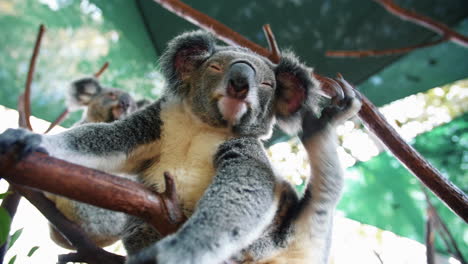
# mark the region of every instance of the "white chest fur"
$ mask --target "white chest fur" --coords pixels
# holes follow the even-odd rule
[[[161,119],[163,123],[160,145],[160,160],[143,173],[143,181],[150,185],[156,185],[159,191],[165,191],[163,173],[166,171],[174,175],[178,196],[186,214],[191,215],[196,204],[210,183],[214,175],[213,160],[214,155],[219,145],[232,136],[226,129],[213,128],[203,123],[185,110],[183,106],[179,105],[172,105],[164,108],[161,112]]]

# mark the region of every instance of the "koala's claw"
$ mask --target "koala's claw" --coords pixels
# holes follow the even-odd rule
[[[0,135],[0,154],[5,154],[9,152],[14,152],[17,160],[21,160],[33,152],[40,152],[48,154],[46,150],[42,147],[39,146],[42,140],[41,136],[28,131],[23,129],[7,129],[4,133]]]
[[[320,118],[315,117],[311,114],[305,114],[303,121],[303,132],[302,139],[305,140],[323,129],[330,124],[333,126],[337,125],[354,116],[360,109],[361,105],[361,100],[359,96],[348,82],[339,73],[336,79],[325,78],[326,85],[330,88],[334,90],[334,94],[328,105],[323,108]]]

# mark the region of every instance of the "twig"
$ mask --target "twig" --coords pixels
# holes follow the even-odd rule
[[[273,62],[278,63],[280,60],[280,56],[281,52],[280,51],[273,33],[269,24],[265,24],[263,27],[264,33],[266,38],[268,42],[270,54],[268,58]]]
[[[463,192],[444,177],[401,138],[398,134],[385,120],[374,105],[364,96],[358,93],[361,96],[363,105],[359,115],[364,124],[378,137],[404,165],[427,186],[455,212],[466,222],[468,221],[468,198]],[[168,10],[194,24],[214,34],[220,39],[228,44],[244,46],[261,55],[268,58],[271,54],[268,50],[250,41],[218,21],[194,9],[178,0],[153,0]],[[326,77],[315,74],[313,75],[325,86],[329,84]],[[337,89],[329,88],[331,89],[323,89],[332,91]]]
[[[141,217],[154,226],[161,234],[166,235],[175,231],[185,220],[182,214],[169,213],[166,209],[176,210],[179,203],[163,196],[166,194],[170,197],[175,191],[175,186],[168,182],[168,191],[164,194],[156,194],[148,190],[141,184],[94,170],[60,160],[41,153],[32,153],[12,167],[8,163],[12,159],[11,154],[0,155],[0,165],[3,170],[4,178],[11,183],[22,185],[60,195],[79,201],[100,207]],[[10,169],[3,169],[10,166]]]
[[[30,190],[20,186],[15,186],[21,194],[33,204],[48,220],[51,223],[61,232],[78,251],[76,254],[82,256],[81,260],[91,264],[98,264],[102,263],[107,264],[120,264],[124,263],[125,258],[106,251],[95,245],[95,243],[86,236],[78,225],[65,218],[61,212],[56,208],[54,203],[49,200],[40,192]],[[67,263],[65,262],[59,262],[60,263]]]
[[[404,9],[393,2],[393,0],[373,0],[383,6],[387,11],[401,18],[401,19],[409,21],[426,28],[448,38],[451,41],[460,45],[464,47],[468,47],[468,37],[454,31],[449,27],[444,24],[434,20],[430,18],[409,10]]]
[[[384,264],[384,263],[379,253],[375,250],[373,250],[374,255],[376,256],[379,261],[380,264]]]
[[[462,254],[452,234],[443,220],[435,207],[432,203],[430,199],[429,195],[425,187],[421,185],[421,189],[424,195],[429,209],[434,217],[434,222],[435,226],[440,227],[436,230],[438,230],[446,246],[448,251],[453,255],[463,264],[467,263]]]
[[[429,208],[425,211],[427,212],[426,229],[425,239],[426,249],[426,254],[427,264],[433,264],[435,263],[434,254],[434,238],[435,240],[433,229],[434,218],[432,213],[430,209]]]
[[[34,48],[32,56],[30,61],[28,74],[25,86],[24,98],[24,105],[25,119],[26,125],[29,130],[33,130],[30,122],[31,108],[30,103],[31,85],[35,69],[35,66],[41,43],[43,35],[45,31],[45,26],[41,24],[39,28],[39,30]]]
[[[62,113],[50,124],[46,131],[44,131],[44,134],[46,134],[51,131],[54,127],[61,123],[67,117],[69,113],[69,111],[66,107],[66,109],[64,109]]]
[[[101,67],[99,71],[94,74],[95,79],[96,78],[99,78],[102,73],[108,68],[109,64],[109,62],[105,62],[103,66]]]
[[[339,50],[327,51],[325,56],[334,57],[352,57],[359,58],[371,56],[377,56],[394,55],[402,53],[406,53],[414,50],[428,47],[437,45],[448,40],[446,37],[441,38],[441,39],[428,43],[421,44],[407,47],[401,48],[382,50],[359,50],[353,51]]]

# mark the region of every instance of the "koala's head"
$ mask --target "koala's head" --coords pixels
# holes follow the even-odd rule
[[[173,96],[183,101],[203,121],[213,126],[231,128],[233,132],[242,135],[262,136],[270,133],[276,119],[281,128],[288,132],[293,133],[297,132],[300,127],[301,114],[308,108],[316,108],[318,104],[319,85],[317,81],[311,77],[312,70],[299,62],[292,53],[284,53],[280,62],[276,66],[267,59],[244,48],[229,46],[217,46],[214,38],[211,34],[199,31],[182,34],[169,43],[168,48],[161,58],[161,67],[168,83],[166,94]]]
[[[136,110],[137,110],[137,103],[128,93],[116,88],[112,88],[102,87],[98,81],[94,78],[83,78],[73,82],[70,86],[67,98],[67,104],[71,111],[78,108],[86,108],[81,123],[96,122],[111,122],[125,117]]]

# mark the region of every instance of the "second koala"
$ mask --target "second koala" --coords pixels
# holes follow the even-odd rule
[[[73,81],[69,86],[66,99],[68,108],[72,111],[79,109],[84,109],[81,120],[74,124],[73,127],[79,126],[89,123],[109,123],[124,118],[138,109],[148,104],[147,100],[136,101],[130,94],[120,89],[116,88],[103,87],[96,78],[89,77]],[[63,197],[50,194],[45,194],[49,199],[55,203],[57,208],[70,220],[79,225],[83,230],[98,246],[103,247],[108,246],[119,240],[124,229],[127,218],[125,214],[111,211],[75,201]],[[68,249],[74,249],[72,245],[50,224],[50,235],[52,240],[58,245]],[[118,176],[134,180],[135,176],[120,174]]]

